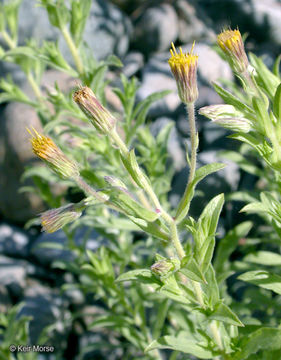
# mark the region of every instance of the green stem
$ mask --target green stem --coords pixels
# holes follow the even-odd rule
[[[195,117],[195,108],[194,103],[195,102],[187,104],[187,110],[189,123],[191,143],[190,169],[189,175],[185,190],[182,198],[177,209],[176,218],[177,222],[179,222],[185,218],[188,212],[190,200],[189,201],[190,191],[190,187],[193,181],[195,176],[197,157],[198,139],[198,135],[196,130]]]
[[[1,33],[3,37],[3,38],[7,44],[10,48],[10,49],[14,49],[15,48],[17,44],[16,43],[5,30],[1,32]]]
[[[40,88],[36,82],[32,74],[30,72],[26,74],[27,78],[27,79],[35,95],[41,103],[42,100],[42,96],[43,98]]]
[[[176,250],[178,256],[180,260],[185,256],[185,253],[181,243],[179,239],[178,234],[177,227],[175,221],[171,218],[172,221],[170,221],[171,239]]]
[[[201,307],[204,309],[206,308],[204,303],[203,294],[200,283],[197,282],[192,280],[193,281],[191,281],[194,288],[196,297]]]
[[[68,46],[72,56],[75,63],[75,65],[79,73],[82,74],[84,71],[83,64],[81,59],[77,48],[67,28],[63,27],[61,30],[63,36]]]
[[[195,175],[197,156],[197,149],[198,145],[197,140],[197,136],[195,120],[195,108],[194,103],[188,103],[187,106],[188,115],[190,132],[191,144],[191,154],[190,167],[190,171],[188,181],[186,188],[187,188],[189,184],[193,181]]]
[[[162,218],[169,224],[170,230],[170,234],[171,240],[176,250],[179,259],[182,259],[185,255],[185,253],[178,236],[177,227],[175,221],[162,207],[157,196],[152,188],[146,180],[144,176],[142,180],[143,188],[149,196],[155,207],[155,208],[160,210]],[[128,157],[129,153],[128,149],[126,145],[120,137],[114,128],[110,133],[111,138],[116,144],[119,148],[123,156]]]

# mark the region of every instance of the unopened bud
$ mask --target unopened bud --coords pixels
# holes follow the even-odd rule
[[[73,161],[67,158],[67,157],[62,151],[50,138],[40,134],[33,128],[34,135],[28,128],[27,130],[32,136],[31,141],[33,152],[50,167],[54,171],[59,175],[65,178],[75,178],[79,176],[79,172],[78,165]]]
[[[160,259],[158,256],[158,261],[151,266],[151,271],[156,275],[162,277],[166,277],[168,276],[179,269],[180,265],[180,263],[178,259],[166,259],[161,256]]]
[[[88,87],[84,86],[79,88],[73,95],[73,99],[99,132],[103,134],[107,134],[115,127],[116,120],[110,112],[100,103],[95,95],[92,90]]]
[[[247,56],[245,52],[244,45],[240,32],[237,28],[236,30],[225,30],[217,36],[217,40],[218,44],[223,51],[227,56],[230,62],[232,68],[235,72],[240,73],[244,73],[247,69],[249,64]]]
[[[77,219],[81,216],[82,212],[81,211],[81,207],[76,208],[76,204],[68,204],[68,205],[58,208],[49,210],[41,214],[41,218],[42,230],[48,232],[48,233],[52,233],[60,229],[69,223],[70,223]]]
[[[193,54],[194,42],[190,52],[191,53],[183,53],[181,47],[179,54],[177,52],[173,43],[171,51],[170,49],[171,57],[168,62],[170,66],[172,72],[177,84],[178,92],[180,98],[182,102],[186,104],[195,102],[198,97],[197,78],[197,74],[198,56]]]
[[[251,123],[249,119],[244,118],[242,113],[238,111],[231,105],[226,105],[221,104],[217,105],[214,105],[203,107],[199,110],[199,114],[203,115],[211,120],[215,123],[225,128],[230,130],[235,131],[246,133],[251,130]]]

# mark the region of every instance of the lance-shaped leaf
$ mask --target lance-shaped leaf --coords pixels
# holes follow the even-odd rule
[[[153,222],[160,217],[160,213],[144,208],[141,204],[136,201],[132,195],[126,188],[119,186],[114,186],[109,190],[110,200],[111,202],[123,210],[127,215],[142,219],[149,222]]]
[[[149,345],[144,351],[147,352],[156,349],[170,349],[175,351],[179,351],[185,353],[190,354],[197,357],[201,359],[212,359],[216,356],[212,351],[205,346],[199,342],[195,340],[190,340],[185,336],[180,336],[176,337],[172,336],[164,336],[156,340],[152,341]]]
[[[281,348],[281,329],[264,327],[242,337],[242,341],[238,345],[239,351],[233,356],[232,360],[244,360],[248,358],[251,354],[255,354],[260,350],[266,350],[267,352],[277,350]],[[255,359],[252,356],[251,359]]]
[[[281,276],[274,274],[264,270],[253,270],[255,271],[250,271],[243,274],[238,277],[239,280],[245,281],[266,289],[271,290],[280,295],[281,295]]]
[[[220,321],[231,325],[239,326],[243,327],[244,326],[242,322],[240,321],[238,317],[228,306],[221,302],[219,302],[212,313],[211,314],[208,318],[214,320]]]
[[[217,171],[224,168],[226,164],[218,163],[212,163],[214,164],[210,164],[203,166],[196,171],[195,174],[194,180],[188,186],[178,207],[176,215],[176,222],[178,223],[182,221],[184,219],[188,212],[190,204],[191,201],[194,193],[195,188],[198,182],[199,182],[203,179],[208,175]]]

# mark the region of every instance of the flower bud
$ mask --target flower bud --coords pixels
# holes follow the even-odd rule
[[[178,270],[180,267],[180,263],[178,259],[167,259],[163,257],[158,255],[159,256],[156,256],[157,261],[151,266],[151,271],[156,275],[162,277],[166,277]]]
[[[180,53],[178,54],[173,43],[171,51],[170,49],[171,57],[168,62],[170,66],[172,72],[177,84],[178,92],[180,98],[182,102],[186,104],[195,102],[198,97],[197,78],[197,74],[198,56],[193,54],[194,42],[190,52],[191,53],[183,53],[180,47]]]
[[[244,45],[240,32],[237,28],[236,30],[225,30],[217,36],[217,40],[218,44],[225,54],[226,54],[230,61],[231,66],[234,71],[238,73],[244,73],[247,69],[249,64],[247,56],[245,52]]]
[[[40,134],[33,128],[34,134],[32,134],[30,130],[27,129],[32,136],[31,141],[33,152],[51,168],[60,176],[64,178],[75,178],[79,176],[79,172],[78,165],[73,161],[67,158],[65,154],[61,150],[51,139],[45,136]]]
[[[214,105],[203,107],[199,110],[199,114],[203,115],[211,120],[215,123],[225,128],[230,130],[235,131],[246,133],[251,130],[251,123],[249,119],[244,118],[242,113],[237,110],[231,105],[226,105],[221,104],[217,105]]]
[[[92,90],[88,87],[84,86],[79,88],[73,95],[73,99],[99,132],[103,134],[107,134],[115,127],[116,120],[110,112],[105,108],[103,106],[98,100]]]
[[[42,231],[45,231],[49,233],[52,233],[60,229],[66,225],[67,224],[74,221],[80,217],[82,213],[81,210],[81,206],[76,207],[76,205],[74,204],[69,204],[60,208],[52,209],[42,213],[41,216]]]

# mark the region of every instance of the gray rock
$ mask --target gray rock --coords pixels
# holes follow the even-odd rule
[[[163,53],[152,57],[144,68],[142,74],[142,83],[137,93],[138,100],[142,100],[151,94],[157,91],[168,90],[172,91],[165,98],[154,103],[150,110],[149,115],[153,117],[166,116],[171,116],[178,108],[181,104],[177,91],[176,83],[171,74],[169,66],[167,62],[170,57],[168,53]],[[221,99],[212,88],[211,82],[219,79],[220,78],[225,78],[230,80],[233,78],[231,70],[228,64],[218,56],[218,54],[209,46],[205,44],[198,44],[195,48],[194,53],[198,54],[199,58],[198,63],[198,79],[199,97],[195,107],[200,107],[208,104],[220,103]],[[192,44],[183,47],[183,52],[190,51]]]
[[[175,8],[177,12],[178,16],[178,20],[179,32],[178,37],[181,42],[184,43],[195,41],[207,41],[214,42],[216,38],[215,32],[211,29],[211,23],[207,16],[204,12],[202,8],[197,5],[195,1],[177,0],[175,3]]]
[[[0,224],[0,252],[6,255],[14,257],[20,257],[24,258],[28,256],[28,246],[30,240],[28,234],[19,228],[5,224]]]
[[[2,313],[6,313],[9,307],[10,308],[12,304],[12,301],[7,288],[3,285],[1,283],[0,288],[0,312]]]
[[[144,63],[144,56],[139,52],[131,52],[123,59],[123,63],[124,67],[122,69],[122,73],[128,77],[130,77],[134,75],[143,67]]]
[[[43,233],[35,240],[31,249],[31,252],[34,258],[41,264],[50,265],[54,261],[71,261],[75,258],[75,254],[69,250],[68,246],[68,240],[65,234],[62,230],[50,234],[46,233]],[[94,251],[103,243],[96,231],[92,230],[89,234],[89,236],[85,245],[87,249]],[[88,232],[88,228],[79,228],[76,232],[74,240],[77,246],[82,246],[84,241],[84,237]]]
[[[276,0],[251,0],[251,13],[254,18],[255,22],[260,26],[267,26],[269,31],[269,39],[274,42],[280,46],[281,44],[281,40],[280,36],[281,30],[281,20],[280,22],[281,14],[281,6],[280,1]]]
[[[170,43],[175,41],[178,35],[178,20],[177,15],[174,9],[171,5],[167,4],[160,4],[154,7],[149,7],[145,10],[136,23],[133,36],[135,47],[139,48],[143,53],[147,54],[151,52],[157,52],[169,49]]]
[[[60,349],[66,347],[66,332],[68,331],[68,327],[70,323],[71,316],[68,310],[66,310],[68,303],[64,297],[60,296],[59,291],[51,290],[50,288],[41,285],[35,281],[31,281],[25,291],[25,295],[22,302],[24,304],[17,317],[26,316],[31,316],[32,318],[29,326],[30,334],[30,340],[32,344],[37,344],[41,333],[44,328],[52,324],[52,329],[50,335],[50,343],[51,345]]]
[[[5,256],[0,255],[0,285],[6,286],[9,290],[12,295],[18,298],[22,295],[23,290],[26,286],[26,276],[27,272],[28,264],[27,262],[18,260],[16,261]]]

